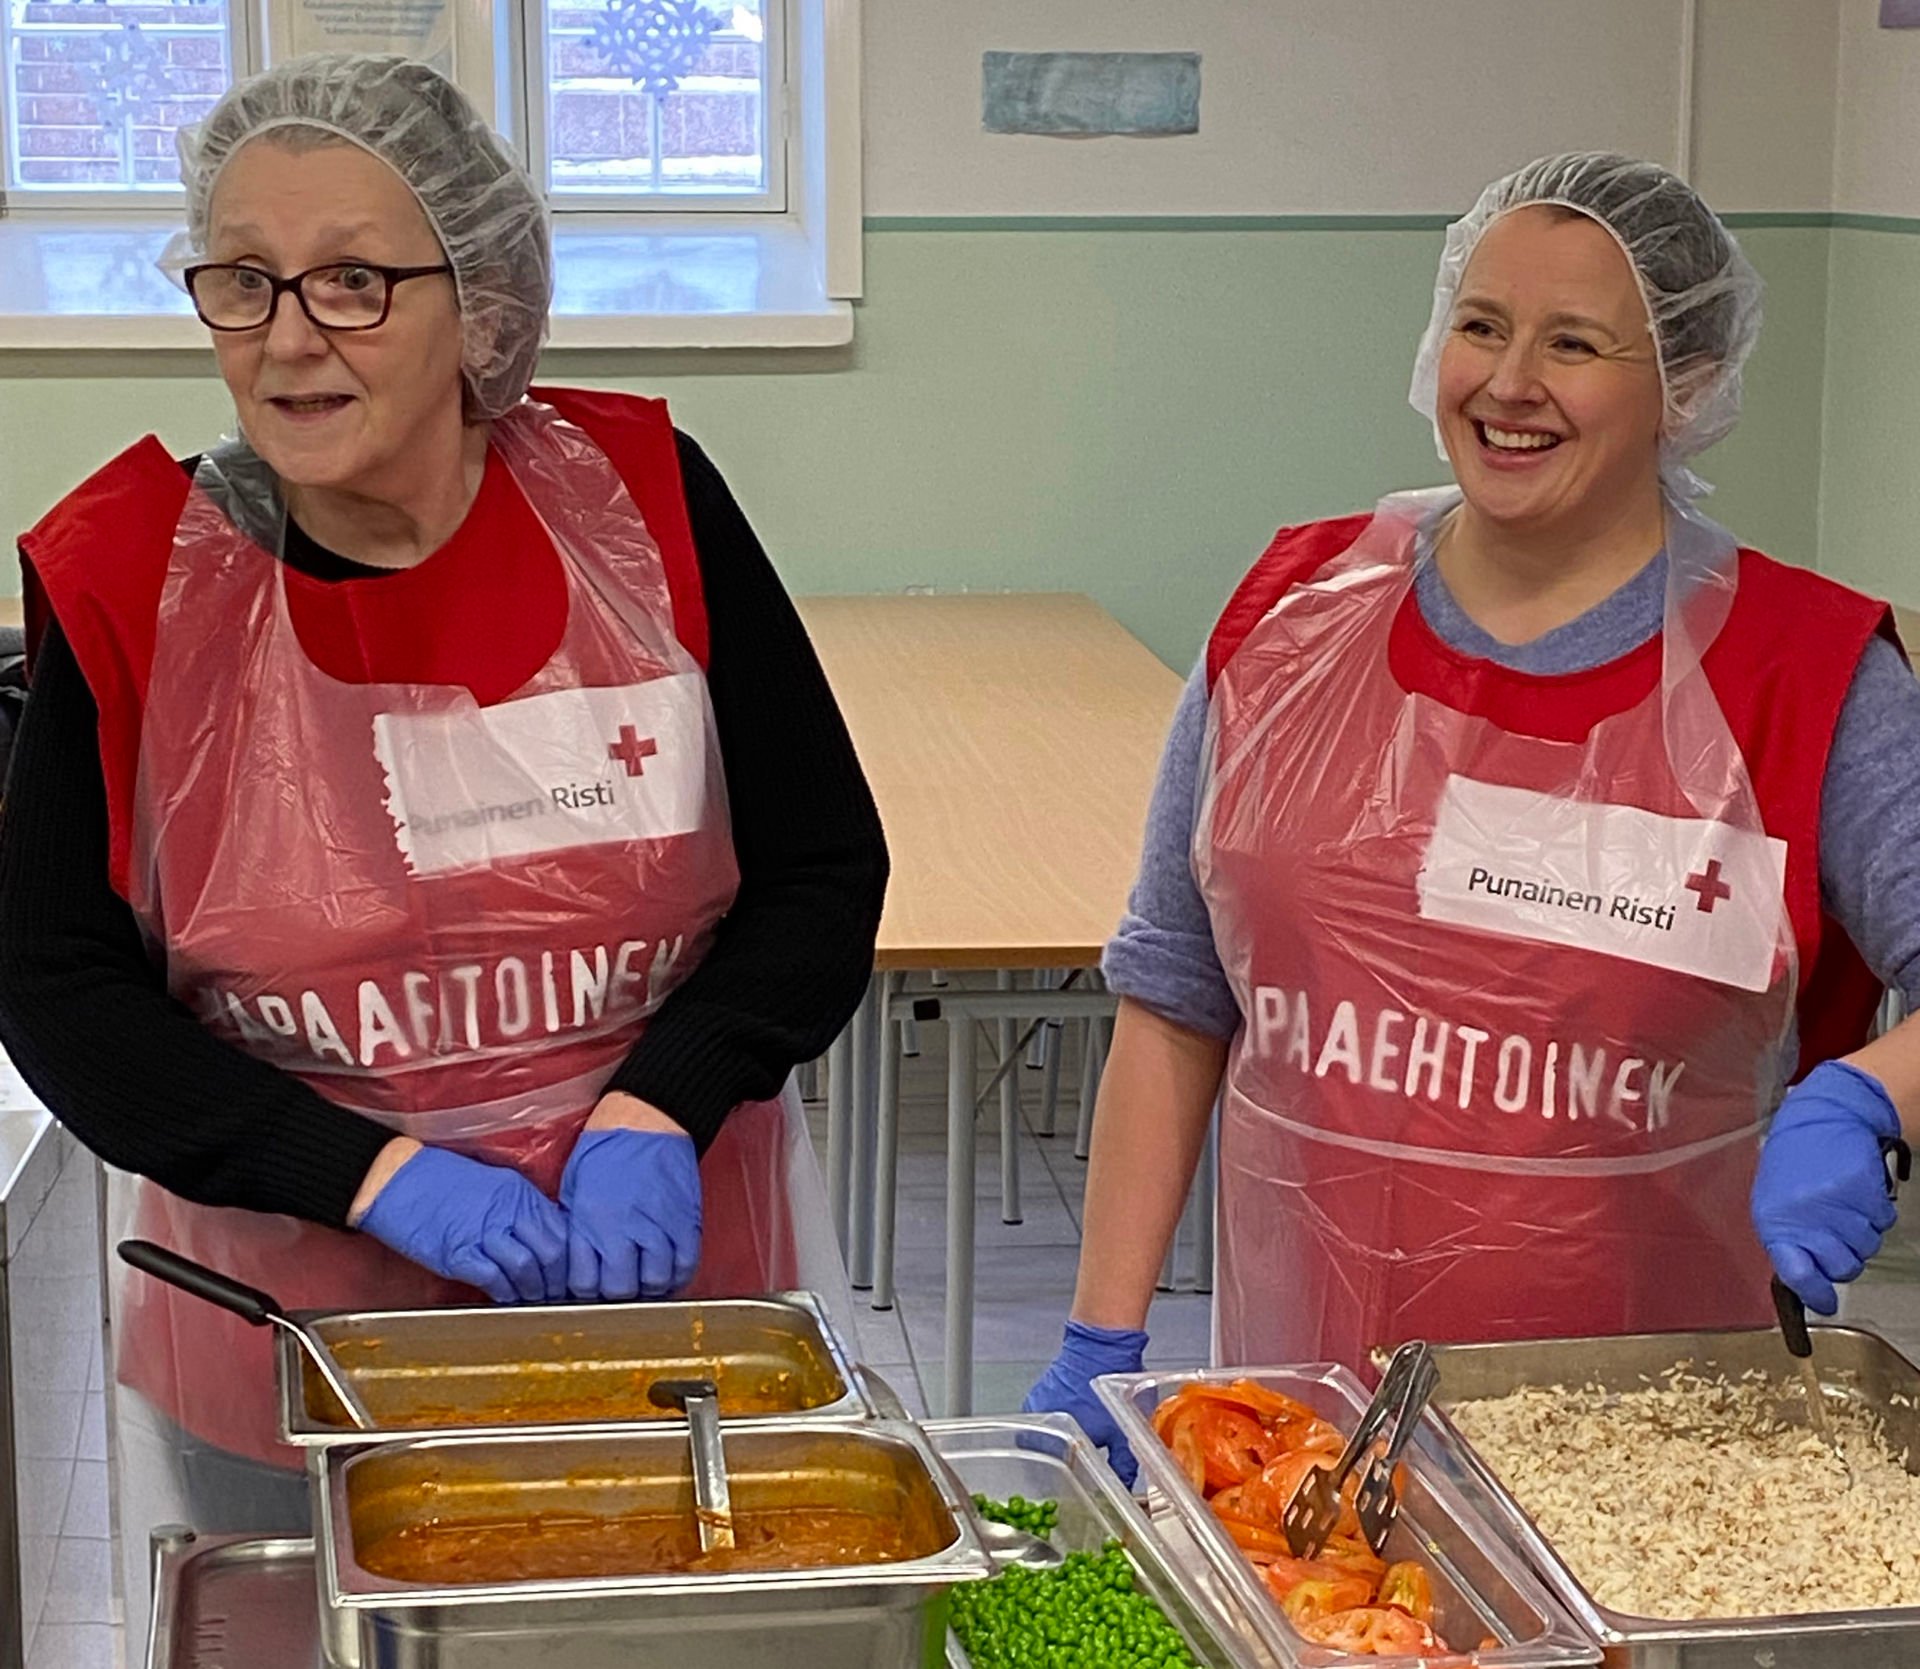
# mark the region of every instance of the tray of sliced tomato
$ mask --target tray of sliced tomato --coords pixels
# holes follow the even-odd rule
[[[1452,1494],[1441,1468],[1427,1476],[1417,1444],[1399,1473],[1402,1513],[1381,1554],[1366,1544],[1354,1509],[1355,1478],[1348,1478],[1335,1531],[1312,1560],[1294,1557],[1281,1526],[1287,1504],[1313,1468],[1333,1468],[1370,1395],[1357,1378],[1342,1367],[1186,1371],[1117,1376],[1096,1383],[1138,1458],[1156,1524],[1172,1521],[1225,1582],[1271,1655],[1287,1665],[1318,1666],[1356,1657],[1424,1663],[1482,1664],[1489,1669],[1560,1669],[1599,1662],[1600,1651],[1504,1542]],[[1436,1423],[1432,1441],[1447,1440]]]

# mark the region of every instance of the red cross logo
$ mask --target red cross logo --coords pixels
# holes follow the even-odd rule
[[[1697,911],[1711,914],[1718,902],[1731,897],[1733,889],[1720,879],[1721,863],[1717,858],[1709,861],[1702,872],[1688,877],[1683,884],[1687,888],[1697,893]]]
[[[657,745],[653,739],[640,737],[632,725],[621,725],[618,742],[609,745],[609,758],[623,764],[628,777],[638,777],[644,774],[644,761],[658,753]]]

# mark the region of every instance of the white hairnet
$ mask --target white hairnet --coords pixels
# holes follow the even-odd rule
[[[1661,450],[1662,472],[1670,486],[1689,494],[1705,489],[1682,464],[1726,435],[1738,420],[1743,368],[1757,338],[1761,321],[1761,280],[1726,228],[1688,184],[1658,165],[1607,153],[1573,153],[1538,160],[1487,187],[1469,214],[1449,227],[1435,287],[1433,311],[1417,355],[1409,401],[1437,428],[1437,365],[1450,329],[1455,299],[1472,253],[1492,223],[1517,208],[1554,204],[1586,215],[1612,232],[1630,261],[1651,319],[1665,408]]]
[[[211,200],[222,169],[247,143],[264,135],[297,130],[327,134],[360,147],[392,167],[419,200],[453,270],[463,330],[462,362],[470,417],[497,418],[524,395],[546,336],[552,292],[551,236],[547,205],[532,180],[461,91],[426,64],[400,57],[341,53],[298,57],[231,88],[202,124],[181,131],[178,144],[188,209],[188,230],[174,240],[160,264],[176,277],[207,249]]]

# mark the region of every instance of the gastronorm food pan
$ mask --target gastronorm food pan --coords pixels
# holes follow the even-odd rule
[[[1433,1576],[1436,1632],[1456,1650],[1457,1658],[1496,1669],[1554,1669],[1599,1663],[1601,1653],[1498,1531],[1416,1450],[1409,1452],[1402,1508],[1384,1557],[1416,1560]],[[1188,1384],[1249,1380],[1299,1401],[1350,1433],[1367,1407],[1371,1395],[1352,1372],[1336,1365],[1294,1367],[1166,1371],[1106,1377],[1094,1382],[1102,1401],[1113,1411],[1149,1486],[1149,1511],[1169,1514],[1200,1552],[1273,1661],[1290,1668],[1363,1661],[1309,1641],[1297,1632],[1152,1428],[1153,1410]],[[1401,1657],[1363,1660],[1405,1664],[1417,1660]],[[1428,1441],[1440,1442],[1437,1426]]]
[[[1219,1586],[1204,1567],[1182,1568],[1077,1426],[1059,1415],[932,1421],[923,1430],[968,1489],[1002,1500],[1016,1494],[1060,1503],[1054,1541],[1066,1550],[1098,1549],[1111,1539],[1122,1543],[1146,1591],[1183,1633],[1197,1661],[1209,1669],[1268,1669],[1269,1660],[1234,1613],[1218,1608]],[[146,1669],[324,1669],[313,1540],[198,1536],[156,1532],[155,1620]],[[966,1653],[948,1636],[948,1669],[971,1669]],[[606,1650],[608,1669],[625,1669],[631,1658],[616,1643]],[[357,1635],[343,1646],[345,1663],[357,1660]]]
[[[1058,1415],[935,1421],[925,1425],[926,1435],[969,1490],[1003,1502],[1018,1494],[1031,1501],[1052,1500],[1059,1504],[1058,1523],[1050,1539],[1064,1551],[1098,1551],[1111,1540],[1122,1544],[1144,1590],[1181,1633],[1196,1660],[1208,1669],[1264,1669],[1269,1662],[1206,1570],[1179,1567],[1141,1510],[1075,1423]],[[949,1643],[950,1661],[966,1666],[966,1652],[954,1641]]]
[[[1424,1456],[1428,1464],[1451,1471],[1450,1481],[1495,1523],[1553,1589],[1586,1631],[1602,1644],[1608,1669],[1909,1669],[1920,1663],[1920,1607],[1682,1622],[1628,1616],[1601,1606],[1445,1414],[1459,1405],[1531,1388],[1595,1385],[1614,1392],[1643,1389],[1683,1363],[1702,1376],[1763,1374],[1787,1388],[1798,1373],[1776,1330],[1767,1329],[1435,1346],[1442,1378],[1435,1398],[1447,1436]],[[1920,1468],[1920,1370],[1878,1335],[1851,1327],[1813,1328],[1814,1358],[1828,1393],[1863,1400],[1883,1421],[1894,1454],[1906,1451],[1909,1470]]]
[[[317,1528],[320,1597],[329,1610],[332,1655],[387,1669],[511,1669],[536,1661],[545,1669],[601,1669],[609,1663],[679,1669],[922,1669],[945,1652],[945,1593],[954,1583],[988,1576],[994,1568],[973,1528],[970,1506],[953,1488],[917,1427],[894,1422],[787,1421],[731,1427],[724,1438],[732,1503],[743,1546],[759,1545],[770,1568],[666,1568],[620,1544],[624,1526],[675,1523],[690,1538],[694,1502],[685,1428],[526,1432],[503,1436],[438,1436],[326,1452]],[[855,1514],[894,1540],[885,1563],[846,1559],[812,1568],[786,1568],[800,1514]],[[439,1548],[464,1529],[478,1530],[471,1559],[419,1569],[433,1580],[406,1581],[409,1537]],[[595,1562],[591,1571],[539,1575],[558,1541]],[[756,1537],[754,1525],[784,1527]]]
[[[719,1385],[723,1419],[868,1418],[874,1413],[818,1300],[808,1293],[787,1293],[766,1298],[631,1304],[478,1306],[423,1310],[311,1313],[304,1316],[367,1404],[381,1437],[448,1430],[502,1432],[536,1426],[585,1426],[678,1418],[649,1404],[647,1388],[660,1378],[711,1377]],[[288,1442],[313,1449],[369,1441],[284,1334],[278,1344],[282,1431]]]

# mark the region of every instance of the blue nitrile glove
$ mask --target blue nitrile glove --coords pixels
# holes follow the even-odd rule
[[[568,1232],[559,1208],[517,1172],[429,1145],[408,1158],[380,1190],[362,1216],[358,1228],[414,1262],[449,1278],[475,1286],[499,1303],[565,1298]]]
[[[1021,1408],[1026,1413],[1062,1412],[1072,1416],[1095,1444],[1105,1448],[1113,1471],[1131,1488],[1137,1475],[1137,1464],[1108,1409],[1091,1388],[1091,1380],[1102,1375],[1140,1372],[1149,1336],[1144,1331],[1107,1329],[1070,1320],[1066,1326],[1062,1348],[1050,1367],[1029,1392]]]
[[[1889,1192],[1884,1143],[1901,1137],[1900,1117],[1883,1085],[1869,1074],[1843,1062],[1829,1061],[1816,1067],[1786,1095],[1762,1150],[1751,1202],[1753,1223],[1779,1277],[1816,1313],[1833,1316],[1839,1307],[1835,1285],[1856,1279],[1898,1216]]]
[[[568,1286],[575,1299],[617,1301],[666,1298],[692,1281],[701,1254],[702,1194],[696,1149],[690,1137],[663,1131],[616,1128],[583,1132],[570,1155],[561,1180],[560,1199],[568,1218]]]

